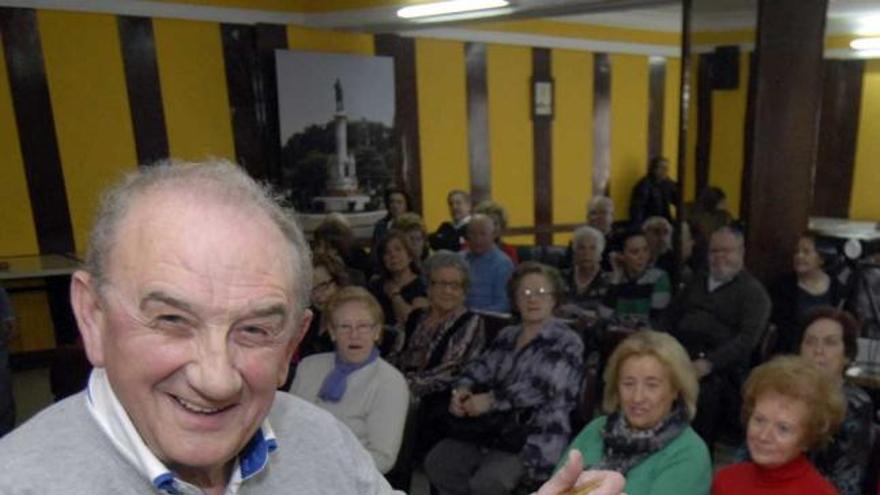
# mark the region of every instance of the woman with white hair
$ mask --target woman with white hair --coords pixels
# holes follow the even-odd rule
[[[568,301],[561,309],[563,313],[578,315],[594,315],[598,314],[599,307],[608,290],[609,284],[608,274],[601,269],[602,255],[606,243],[604,235],[596,228],[589,226],[582,226],[574,231],[572,243],[572,267],[563,271],[562,275],[568,286]]]

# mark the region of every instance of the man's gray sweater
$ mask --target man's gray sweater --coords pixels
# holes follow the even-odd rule
[[[0,440],[0,494],[66,495],[75,494],[99,495],[138,494],[158,493],[151,483],[121,455],[88,412],[85,393],[80,393],[48,408]],[[278,443],[278,450],[270,455],[267,467],[241,486],[239,494],[349,494],[354,495],[391,494],[391,488],[375,468],[372,460],[350,431],[329,414],[286,393],[277,393],[269,418]]]

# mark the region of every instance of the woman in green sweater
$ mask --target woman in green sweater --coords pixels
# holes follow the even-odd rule
[[[706,445],[689,425],[696,412],[698,381],[687,353],[675,339],[667,334],[653,331],[642,331],[632,335],[619,344],[611,356],[604,373],[605,387],[603,407],[609,414],[593,420],[575,439],[568,450],[580,450],[587,468],[617,471],[626,477],[625,492],[629,495],[667,494],[686,495],[704,495],[709,493],[712,474],[711,460]]]

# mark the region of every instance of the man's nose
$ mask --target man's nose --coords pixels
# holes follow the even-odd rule
[[[242,386],[242,378],[234,364],[232,352],[226,338],[225,332],[213,331],[206,331],[206,335],[197,343],[196,357],[187,368],[187,378],[190,386],[207,399],[218,401],[228,400],[235,397],[240,391]]]

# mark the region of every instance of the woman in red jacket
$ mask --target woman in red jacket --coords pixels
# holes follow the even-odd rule
[[[806,451],[827,443],[842,421],[845,413],[845,401],[839,387],[834,384],[827,374],[810,361],[798,356],[782,356],[774,359],[754,369],[745,384],[743,394],[743,415],[747,428],[747,444],[751,460],[724,468],[716,474],[712,488],[712,495],[761,495],[765,494],[784,495],[797,495],[807,493],[815,495],[830,495],[838,493],[831,483],[824,479],[804,455]]]

